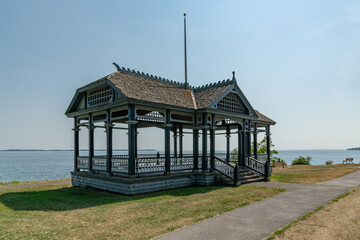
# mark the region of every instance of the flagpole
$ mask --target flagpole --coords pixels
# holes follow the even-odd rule
[[[187,54],[186,39],[186,13],[184,13],[184,50],[185,66],[185,90],[188,86],[187,77]]]

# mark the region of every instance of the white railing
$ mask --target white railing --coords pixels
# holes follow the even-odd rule
[[[128,172],[128,157],[126,154],[126,158],[121,155],[113,155],[111,161],[112,165],[111,170],[113,172],[123,173],[127,174]]]
[[[106,171],[106,156],[94,156],[92,159],[92,169],[96,171]]]
[[[267,162],[262,162],[257,160],[254,158],[247,156],[245,158],[245,165],[251,169],[263,175],[265,175],[265,163]]]
[[[236,162],[238,159],[238,155],[233,153],[231,153],[229,154],[229,158],[227,158],[227,154],[225,153],[215,153],[215,157],[224,161],[231,162]]]
[[[235,167],[228,163],[216,157],[215,158],[215,170],[219,172],[224,175],[233,180],[235,179],[234,173],[235,171]]]
[[[150,157],[146,158],[136,158],[135,161],[135,172],[136,174],[143,173],[148,173],[165,172],[165,158],[163,157],[158,158],[156,157]]]
[[[88,169],[89,165],[89,159],[88,157],[80,156],[78,157],[77,158],[77,168],[80,169]]]
[[[170,169],[171,171],[182,170],[189,170],[193,169],[194,165],[194,157],[192,156],[185,156],[183,157],[171,157],[170,160]]]

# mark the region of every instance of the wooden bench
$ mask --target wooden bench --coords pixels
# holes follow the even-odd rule
[[[276,167],[280,166],[281,168],[281,165],[284,169],[287,165],[286,163],[282,163],[274,162],[275,163],[271,163],[271,167]]]
[[[343,164],[348,164],[352,163],[353,165],[353,158],[345,158],[347,159],[343,160]]]

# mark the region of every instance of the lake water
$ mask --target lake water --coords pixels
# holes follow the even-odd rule
[[[0,151],[0,182],[10,182],[15,180],[22,181],[52,180],[70,177],[70,172],[73,168],[73,151]],[[343,150],[280,150],[278,156],[283,159],[289,164],[296,158],[299,156],[313,156],[312,165],[324,165],[326,161],[330,160],[334,161],[334,164],[341,163],[344,159],[349,157],[354,158],[355,163],[360,163],[360,151],[355,150],[351,151]],[[104,151],[99,151],[95,153],[99,155],[104,155]],[[81,151],[79,155],[86,155],[86,152]],[[142,153],[156,153],[156,151],[148,152],[140,152]],[[125,154],[122,152],[114,152],[114,154]],[[190,153],[186,151],[183,153]]]

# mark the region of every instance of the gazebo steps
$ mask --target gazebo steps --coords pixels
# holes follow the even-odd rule
[[[264,181],[264,176],[261,175],[249,169],[245,168],[241,168],[239,171],[239,181],[240,185],[246,184],[248,183],[255,182]],[[216,183],[217,185],[221,185],[234,186],[234,181],[231,179],[219,173],[217,173],[216,179]]]

